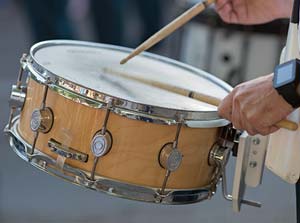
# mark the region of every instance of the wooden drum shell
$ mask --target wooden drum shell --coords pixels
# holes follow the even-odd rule
[[[161,149],[165,144],[173,141],[175,137],[177,126],[173,125],[172,126],[149,123],[141,121],[134,120],[111,113],[108,122],[107,128],[111,133],[113,137],[113,143],[111,151],[106,155],[100,159],[96,169],[96,175],[127,183],[143,186],[161,188],[166,172],[160,165],[158,159],[159,153]],[[94,162],[94,157],[90,149],[91,141],[96,132],[100,130],[104,121],[106,110],[89,107],[66,98],[49,89],[46,101],[46,106],[51,108],[54,114],[54,123],[50,132],[46,134],[40,133],[36,145],[36,149],[56,159],[57,155],[49,150],[48,142],[51,138],[65,145],[73,148],[83,153],[88,154],[89,158],[87,163],[69,159],[66,159],[66,163],[74,167],[90,173]],[[214,167],[208,165],[208,159],[211,147],[216,141],[219,128],[191,128],[184,126],[181,131],[179,138],[179,143],[178,147],[184,156],[180,168],[172,173],[167,183],[167,189],[185,189],[200,188],[209,185],[213,176]],[[45,86],[38,83],[29,77],[27,96],[20,118],[19,129],[20,134],[27,143],[32,144],[34,139],[34,134],[30,128],[30,120],[32,112],[41,105]]]

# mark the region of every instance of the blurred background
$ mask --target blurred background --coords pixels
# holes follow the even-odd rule
[[[66,223],[77,222],[121,222],[125,223],[146,222],[170,222],[174,223],[191,222],[203,222],[212,223],[216,222],[233,223],[242,222],[247,223],[260,222],[269,223],[296,222],[294,186],[285,183],[265,169],[263,185],[257,189],[248,191],[249,198],[263,202],[263,208],[243,207],[242,213],[236,214],[231,209],[231,204],[223,199],[219,190],[215,197],[211,200],[196,204],[184,206],[166,206],[147,204],[110,197],[102,194],[80,188],[50,176],[30,166],[15,155],[8,145],[7,139],[1,133],[0,140],[0,223],[27,222],[62,222]],[[196,1],[176,0],[153,0],[149,1],[125,0],[0,0],[0,126],[2,130],[7,122],[9,109],[7,103],[10,92],[11,84],[15,83],[19,67],[19,57],[25,52],[37,41],[52,39],[74,39],[99,42],[134,47],[185,10],[192,6]],[[285,41],[288,21],[280,20],[261,26],[252,26],[248,27],[228,25],[224,24],[211,9],[202,14],[170,37],[153,48],[152,52],[179,60],[205,70],[233,85],[272,72],[274,67],[278,62],[279,55]],[[228,170],[231,180],[234,169],[234,158],[228,164]]]

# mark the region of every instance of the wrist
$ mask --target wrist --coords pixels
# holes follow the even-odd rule
[[[279,13],[278,18],[290,18],[292,14],[293,0],[279,0],[277,6],[278,4]]]
[[[275,69],[273,79],[273,87],[277,90],[278,94],[282,96],[288,104],[290,104],[293,108],[297,108],[300,107],[300,61],[296,59],[277,66]]]

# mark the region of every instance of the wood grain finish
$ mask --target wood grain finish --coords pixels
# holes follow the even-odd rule
[[[133,184],[154,187],[161,187],[165,174],[165,170],[160,167],[158,160],[159,152],[163,145],[174,140],[176,130],[176,126],[160,125],[133,120],[113,114],[111,114],[108,123],[108,130],[112,133],[113,139],[113,145],[111,150],[106,156],[101,158],[96,169],[96,175]],[[49,90],[46,102],[46,106],[53,110],[55,118],[53,127],[49,133],[45,134],[41,133],[37,141],[37,149],[56,159],[57,155],[51,152],[47,145],[48,140],[52,138],[79,151],[89,155],[89,159],[87,163],[67,159],[66,163],[74,167],[90,172],[92,168],[94,158],[90,148],[90,143],[95,133],[101,129],[105,115],[105,110],[93,108],[79,104],[71,100],[64,98],[53,91]],[[179,189],[198,188],[209,184],[212,176],[213,168],[208,165],[208,156],[210,148],[216,139],[218,128],[204,129],[196,129],[183,127],[179,139],[179,148],[184,157],[181,166],[176,172],[172,173],[166,188],[175,189]],[[32,144],[34,135],[30,128],[30,118],[34,109],[40,107],[44,87],[33,80],[29,79],[27,96],[24,108],[21,114],[19,129],[21,136],[30,144]]]

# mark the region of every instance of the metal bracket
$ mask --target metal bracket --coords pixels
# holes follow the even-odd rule
[[[269,138],[264,136],[259,135],[253,136],[249,136],[245,131],[240,137],[239,141],[238,154],[236,164],[233,186],[232,196],[228,196],[233,203],[233,207],[234,211],[239,212],[242,204],[245,204],[257,207],[261,207],[261,204],[257,202],[244,200],[244,196],[245,192],[247,186],[256,187],[261,184],[264,166],[266,150],[267,148]],[[226,186],[226,174],[225,179],[224,186]],[[228,194],[226,190],[224,190],[224,194]]]
[[[27,91],[26,87],[22,86],[22,79],[25,67],[26,67],[27,55],[28,54],[23,54],[20,60],[21,66],[21,67],[18,74],[17,81],[16,85],[13,85],[9,102],[10,106],[10,111],[8,123],[8,129],[10,129],[12,124],[12,119],[14,118],[14,114],[17,109],[20,108],[22,109],[23,105],[25,101],[26,95],[26,91]]]
[[[74,149],[70,147],[65,146],[53,139],[50,139],[48,142],[48,146],[50,147],[51,151],[57,154],[66,158],[77,160],[83,162],[87,162],[88,160],[88,154],[85,154]]]
[[[256,207],[261,207],[260,203],[253,201],[244,199],[244,195],[246,184],[246,179],[248,179],[248,186],[256,187],[261,182],[262,172],[264,164],[265,154],[265,149],[267,145],[267,141],[261,136],[250,137],[247,133],[243,133],[239,139],[238,155],[234,180],[233,191],[233,195],[229,195],[227,188],[226,166],[229,158],[230,152],[235,146],[233,143],[229,144],[226,142],[227,138],[225,138],[218,142],[214,144],[211,150],[209,158],[209,164],[216,166],[215,180],[222,179],[222,187],[223,197],[227,200],[233,202],[233,209],[238,212],[240,209],[241,204],[245,204]]]

